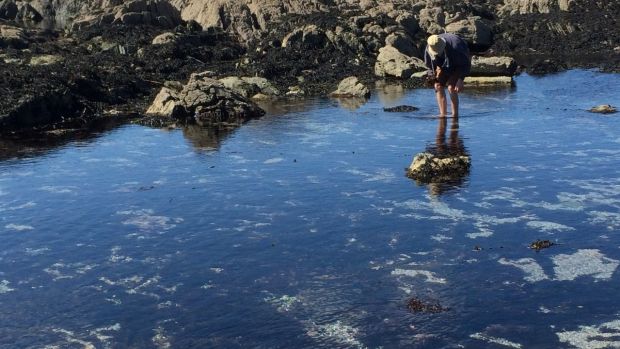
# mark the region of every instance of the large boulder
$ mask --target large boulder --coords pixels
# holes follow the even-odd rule
[[[331,93],[331,96],[336,97],[351,97],[366,98],[370,96],[370,90],[363,84],[359,81],[357,77],[352,76],[342,80],[339,84],[337,90]]]
[[[419,17],[419,25],[423,30],[429,34],[439,34],[444,32],[443,28],[445,24],[445,15],[441,7],[431,7],[429,8],[425,8],[420,10]]]
[[[480,17],[475,16],[469,18],[453,22],[449,24],[445,27],[446,32],[454,33],[460,36],[469,42],[471,45],[482,48],[487,48],[491,46],[493,42],[493,34],[491,29]]]
[[[18,8],[14,0],[3,0],[1,1],[0,2],[0,19],[10,20],[14,20],[16,17],[18,13]]]
[[[225,86],[219,81],[206,76],[206,74],[193,74],[188,83],[182,87],[179,83],[169,84],[162,88],[152,104],[146,112],[147,115],[165,117],[193,122],[202,125],[212,125],[224,123],[238,123],[264,115],[264,111],[251,101]]]
[[[485,57],[476,56],[472,57],[471,76],[511,76],[515,74],[517,67],[516,61],[510,57]]]
[[[132,25],[153,25],[165,28],[172,28],[181,24],[182,20],[179,10],[173,6],[167,0],[134,0],[107,8],[102,11],[97,11],[83,15],[74,20],[71,29],[74,30],[80,30],[94,26],[101,25],[117,24]]]
[[[405,55],[392,46],[385,46],[379,50],[379,54],[375,66],[375,75],[382,77],[395,77],[403,79],[409,79],[414,72],[426,70],[426,67],[423,61],[417,58]]]
[[[298,28],[293,31],[285,36],[282,41],[282,47],[300,47],[310,49],[318,49],[324,47],[327,41],[327,36],[324,31],[319,28],[315,25],[309,25],[302,28]]]
[[[19,49],[26,48],[29,44],[28,36],[24,30],[20,28],[6,25],[0,25],[0,48],[11,47]]]
[[[418,56],[419,52],[413,41],[409,36],[402,32],[396,32],[387,36],[385,40],[385,45],[391,46],[395,48],[400,52],[408,56],[413,57]]]

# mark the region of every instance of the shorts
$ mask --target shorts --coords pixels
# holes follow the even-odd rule
[[[441,70],[441,71],[437,77],[437,82],[439,82],[441,86],[455,86],[457,82],[457,81],[460,77],[460,72],[457,68],[457,70],[450,72],[449,71]]]

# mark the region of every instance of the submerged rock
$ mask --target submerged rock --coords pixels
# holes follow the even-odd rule
[[[596,106],[590,109],[589,111],[595,113],[607,114],[616,113],[617,111],[618,110],[614,107],[608,104],[606,105],[602,105]]]
[[[514,85],[514,81],[512,77],[508,76],[486,76],[484,77],[466,77],[464,81],[466,85],[483,87],[488,86],[510,86]]]
[[[401,105],[399,106],[391,107],[387,107],[383,108],[384,112],[413,112],[419,110],[419,108],[413,106],[405,105]]]
[[[169,84],[169,87],[163,87],[151,105],[146,112],[147,115],[165,117],[184,120],[202,125],[208,125],[226,123],[238,123],[264,115],[264,111],[251,101],[238,93],[224,86],[223,82],[196,73],[184,87],[177,84]]]
[[[530,244],[530,248],[534,250],[539,251],[542,249],[548,248],[556,244],[548,240],[536,240]]]
[[[416,297],[411,297],[407,302],[407,309],[413,313],[429,313],[433,314],[436,313],[440,313],[449,310],[449,308],[446,308],[440,305],[440,303],[436,301],[424,301]]]
[[[357,77],[352,76],[342,80],[339,84],[337,89],[331,93],[331,96],[338,97],[349,97],[366,98],[370,96],[370,90],[363,84],[359,81]]]
[[[443,156],[437,156],[427,152],[416,154],[413,160],[407,171],[407,176],[420,182],[425,183],[436,183],[462,177],[469,173],[471,162],[470,157],[465,155]]]

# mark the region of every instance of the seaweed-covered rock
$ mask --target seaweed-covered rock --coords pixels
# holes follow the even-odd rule
[[[370,96],[370,90],[363,84],[359,81],[357,77],[352,76],[342,80],[339,84],[337,90],[331,93],[331,96],[338,97],[355,97],[366,98]]]
[[[195,122],[200,125],[208,125],[226,123],[238,123],[264,115],[264,111],[251,101],[227,87],[220,81],[198,74],[194,74],[186,85],[172,84],[162,88],[152,104],[145,113],[148,115],[166,117],[184,120],[190,122]]]
[[[445,156],[438,156],[425,152],[415,155],[413,160],[407,171],[407,176],[423,183],[435,183],[465,176],[469,171],[471,163],[470,157],[465,155]]]
[[[614,107],[608,104],[604,105],[595,106],[588,111],[595,113],[607,114],[616,113],[617,111],[618,110]]]
[[[398,105],[400,106],[388,107],[383,108],[384,112],[413,112],[418,110],[420,108],[414,107],[416,106],[404,105]]]

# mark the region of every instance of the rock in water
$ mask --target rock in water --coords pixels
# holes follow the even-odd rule
[[[366,98],[370,96],[370,92],[368,88],[359,81],[357,77],[352,76],[342,80],[339,84],[337,90],[331,93],[331,96],[338,97],[351,97]]]
[[[471,163],[470,157],[465,155],[445,156],[436,156],[427,152],[416,154],[413,160],[407,171],[407,176],[422,183],[438,183],[447,181],[465,176],[469,171]]]
[[[391,107],[387,107],[383,108],[384,112],[413,112],[418,110],[419,108],[413,106],[405,105],[401,105],[399,106]]]
[[[602,105],[596,106],[590,109],[589,111],[595,113],[607,114],[616,113],[617,111],[618,110],[614,107],[608,104],[606,105]]]
[[[203,74],[193,74],[188,83],[184,86],[171,84],[162,88],[152,104],[146,112],[147,115],[165,117],[193,122],[202,125],[212,125],[226,123],[237,123],[246,121],[250,119],[262,116],[265,112],[253,102],[230,89],[225,87],[223,83],[217,80],[207,77]]]

